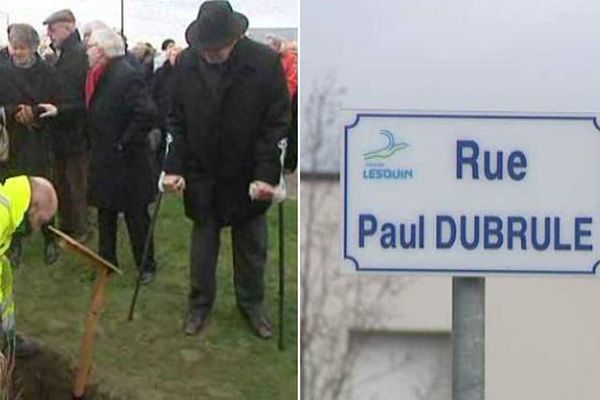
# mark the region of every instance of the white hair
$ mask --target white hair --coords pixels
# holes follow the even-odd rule
[[[103,28],[105,29],[98,29],[92,30],[90,38],[88,43],[95,45],[104,50],[104,52],[108,58],[113,58],[125,55],[125,46],[122,37],[111,29]]]
[[[18,44],[23,44],[27,46],[32,49],[36,50],[40,43],[40,39],[39,35],[35,29],[31,25],[25,24],[17,23],[10,26],[8,37],[9,44],[14,48]]]
[[[102,29],[109,29],[109,26],[105,23],[101,21],[97,20],[85,24],[82,29],[82,33],[84,36],[89,35],[95,30]]]

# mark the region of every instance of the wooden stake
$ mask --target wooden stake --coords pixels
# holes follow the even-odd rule
[[[75,381],[74,394],[75,398],[83,398],[90,375],[92,366],[94,343],[100,316],[105,303],[106,293],[106,288],[109,277],[107,269],[102,269],[97,276],[93,293],[92,304],[85,325],[84,336],[82,342],[80,359]]]
[[[105,303],[107,286],[111,273],[123,274],[118,268],[69,236],[54,227],[48,226],[49,230],[60,238],[58,243],[61,247],[66,248],[84,257],[89,264],[96,269],[97,273],[93,293],[91,307],[85,323],[84,334],[82,341],[80,359],[76,374],[73,396],[74,400],[84,399],[85,390],[89,380],[91,372],[93,359],[93,352],[99,319]]]

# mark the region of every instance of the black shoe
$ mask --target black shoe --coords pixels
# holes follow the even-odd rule
[[[242,314],[249,324],[251,328],[257,336],[263,339],[271,339],[273,336],[273,326],[271,322],[264,311],[260,310],[256,310],[248,311],[240,308]]]
[[[50,265],[55,263],[58,260],[59,256],[58,248],[55,241],[54,240],[50,240],[45,243],[44,254],[44,261],[46,265]]]
[[[184,326],[184,333],[189,336],[196,335],[202,330],[206,318],[206,314],[190,313],[187,317]]]
[[[15,268],[19,267],[20,263],[21,263],[22,253],[22,245],[19,239],[18,241],[13,240],[11,244],[10,251],[10,257],[9,257],[12,267]]]
[[[143,271],[142,273],[141,280],[141,284],[146,285],[150,283],[154,280],[155,276],[155,272],[153,271]]]

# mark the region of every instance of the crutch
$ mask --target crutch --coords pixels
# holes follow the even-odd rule
[[[279,324],[278,347],[280,351],[284,351],[284,320],[285,316],[284,311],[285,301],[284,303],[285,289],[285,246],[284,233],[285,221],[284,204],[285,196],[278,204],[278,220],[279,230],[278,234],[279,248],[279,296],[278,300],[279,310]],[[283,175],[287,144],[287,140],[283,139],[278,144],[278,146],[281,151],[281,165],[280,186],[286,187]]]

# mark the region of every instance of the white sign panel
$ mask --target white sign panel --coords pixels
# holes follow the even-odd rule
[[[594,115],[547,115],[382,113],[345,111],[342,146],[343,234],[343,256],[347,266],[358,271],[419,272],[474,275],[499,274],[594,274],[600,262],[600,129]]]

